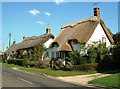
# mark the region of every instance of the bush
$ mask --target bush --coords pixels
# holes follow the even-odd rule
[[[35,61],[27,61],[26,66],[27,67],[35,67]]]
[[[73,70],[77,71],[75,70],[79,71],[77,70],[81,71],[84,71],[85,70],[85,66],[83,65],[73,65]]]
[[[96,70],[96,69],[98,65],[97,63],[95,64],[86,64],[85,66],[85,70]]]
[[[35,64],[36,67],[41,68],[49,68],[50,66],[50,60],[44,60],[42,61],[43,60],[39,61]]]
[[[98,64],[97,71],[100,72],[108,71],[111,70],[119,68],[118,67],[112,58],[112,55],[106,55],[102,61]]]
[[[8,59],[7,62],[9,64],[14,64],[14,61],[16,60],[12,59]]]
[[[9,64],[13,64],[21,66],[25,66],[26,62],[24,59],[8,59],[7,62]]]
[[[73,64],[72,66],[71,62],[66,62],[66,63],[63,68],[62,70],[66,71],[70,71],[73,70]]]
[[[114,46],[113,50],[112,54],[113,52],[113,57],[115,62],[119,65],[120,63],[120,54],[119,56],[120,50],[120,44],[115,46]]]
[[[15,65],[24,66],[26,65],[26,60],[22,59],[14,59],[14,63]]]
[[[79,65],[80,64],[81,56],[79,51],[75,50],[69,53],[69,58],[71,59],[71,63],[74,65]]]
[[[2,62],[5,63],[7,59],[8,58],[2,58]]]

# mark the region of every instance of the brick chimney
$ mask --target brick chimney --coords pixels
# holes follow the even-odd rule
[[[50,28],[46,28],[46,34],[50,34],[51,33],[51,29]]]
[[[100,8],[96,7],[94,9],[94,16],[97,16],[99,20],[100,18]]]

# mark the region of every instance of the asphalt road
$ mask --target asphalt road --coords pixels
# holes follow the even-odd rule
[[[81,85],[77,85],[64,82],[57,79],[41,75],[28,73],[14,70],[12,69],[6,68],[2,68],[2,86],[3,88],[1,89],[48,89],[46,88],[51,89],[49,88],[54,89],[54,88],[59,89],[68,89],[66,88],[71,89],[96,89],[94,88],[86,87]]]

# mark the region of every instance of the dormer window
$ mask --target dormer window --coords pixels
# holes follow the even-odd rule
[[[72,45],[77,44],[78,44],[78,41],[77,40],[73,40],[71,41]]]
[[[52,47],[58,47],[59,46],[57,42],[53,42],[55,43],[52,43]]]

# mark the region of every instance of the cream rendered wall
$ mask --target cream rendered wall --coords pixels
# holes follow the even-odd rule
[[[93,34],[86,44],[86,47],[89,43],[90,44],[95,41],[102,41],[102,37],[105,37],[106,39],[106,45],[107,47],[111,45],[111,44],[104,31],[100,23],[99,23],[96,28]]]
[[[53,41],[53,39],[51,38],[43,44],[45,46],[43,47],[49,48],[50,45]]]

